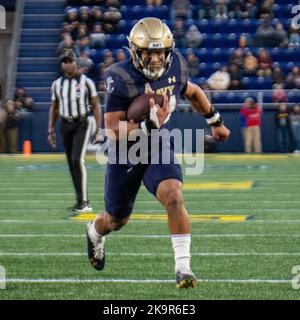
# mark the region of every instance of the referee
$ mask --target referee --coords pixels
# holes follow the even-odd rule
[[[101,113],[99,105],[98,95],[93,81],[86,76],[77,72],[77,60],[73,51],[66,51],[60,58],[63,75],[52,83],[51,94],[51,107],[49,112],[48,131],[48,142],[52,148],[56,148],[56,138],[54,129],[57,118],[61,116],[61,132],[63,143],[72,179],[76,194],[76,204],[68,209],[73,211],[82,212],[89,212],[93,210],[89,203],[87,196],[87,177],[84,158],[85,156],[87,143],[90,136],[90,129],[91,125],[88,116],[91,106],[96,122],[96,130],[93,136],[95,142],[101,126]]]

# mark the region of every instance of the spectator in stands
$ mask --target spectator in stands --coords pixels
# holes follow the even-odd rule
[[[69,34],[71,37],[71,39],[76,39],[77,37],[77,28],[79,24],[79,21],[75,22],[77,23],[68,24],[70,23],[64,22],[62,24],[62,29],[61,33],[63,41],[65,37],[66,34]]]
[[[107,8],[111,7],[118,8],[118,10],[121,6],[121,1],[119,0],[106,0],[105,5]]]
[[[175,42],[175,46],[180,48],[186,46],[185,32],[184,23],[183,19],[179,18],[177,18],[173,26],[173,35]]]
[[[76,8],[72,7],[67,7],[65,11],[66,12],[64,17],[64,21],[68,23],[69,24],[71,24],[75,22],[78,22],[79,17],[78,16],[78,12]]]
[[[72,50],[76,53],[77,57],[79,55],[79,51],[77,46],[75,45],[70,33],[64,33],[63,36],[63,40],[59,43],[57,51],[58,55],[60,55],[66,50]]]
[[[89,56],[91,51],[90,44],[90,38],[88,36],[84,36],[79,38],[78,39],[76,42],[78,48],[76,52],[75,50],[76,56],[79,56],[81,51],[85,51],[88,57]]]
[[[278,110],[275,116],[276,121],[277,135],[278,148],[280,152],[287,152],[289,151],[290,141],[290,129],[289,114],[288,109],[286,103],[280,103],[279,106]]]
[[[245,152],[250,153],[254,151],[256,153],[262,153],[261,136],[261,115],[262,111],[259,105],[256,104],[253,98],[249,97],[244,101],[244,105],[240,111],[240,115],[245,117],[246,124],[245,133],[245,143],[246,147]]]
[[[77,61],[77,64],[81,74],[85,74],[87,75],[93,66],[94,65],[93,61],[89,58],[84,50],[82,50],[81,52],[80,50],[80,55]]]
[[[104,63],[103,62],[99,64],[98,67],[98,79],[100,79],[100,81],[104,79],[105,73],[106,68]]]
[[[300,71],[299,67],[295,66],[296,67],[293,67],[291,72],[288,75],[286,79],[286,87],[290,89],[300,89]]]
[[[272,75],[272,61],[268,50],[264,49],[260,49],[258,53],[258,67],[257,76],[260,77],[271,77]]]
[[[229,18],[238,19],[252,19],[256,17],[257,12],[256,1],[254,0],[250,0],[246,1],[242,0],[231,0],[229,4],[229,15],[228,13]]]
[[[24,87],[17,87],[15,92],[14,101],[17,102],[19,102],[22,106],[24,103],[25,99],[27,96],[25,92],[25,91]]]
[[[257,14],[259,19],[273,19],[274,17],[274,12],[273,8],[274,4],[274,0],[264,0],[260,5],[258,9],[258,13]]]
[[[285,76],[281,69],[279,65],[277,66],[273,69],[272,80],[273,84],[282,84],[284,85],[285,80]]]
[[[253,55],[251,51],[249,50],[245,55],[243,62],[243,68],[246,76],[247,75],[255,75],[258,67],[258,62],[257,58]]]
[[[243,15],[243,11],[245,10],[245,5],[244,1],[240,0],[231,0],[228,5],[228,17],[232,19],[242,19]]]
[[[202,0],[200,4],[199,3],[200,8],[198,12],[198,14],[199,20],[206,19],[212,19],[214,18],[216,13],[215,12],[215,7],[213,1],[214,0]]]
[[[199,61],[198,57],[194,54],[192,50],[190,50],[187,55],[187,61],[189,65],[189,73],[191,77],[198,77],[199,75]]]
[[[107,33],[116,33],[119,29],[119,23],[122,18],[122,15],[118,8],[113,7],[109,7],[103,14],[104,30]]]
[[[253,42],[251,37],[249,33],[243,33],[240,35],[239,42],[239,46],[241,49],[252,46],[252,44]]]
[[[235,64],[231,64],[229,67],[229,72],[231,80],[230,85],[228,89],[233,90],[240,90],[244,88],[243,81],[244,76],[244,72],[242,68],[240,68]]]
[[[192,48],[196,48],[200,47],[203,37],[201,33],[198,29],[196,25],[192,24],[188,29],[185,35],[187,48],[188,47]]]
[[[173,0],[171,6],[171,10],[170,17],[174,22],[176,18],[188,19],[192,18],[192,14],[191,5],[189,0]]]
[[[275,36],[277,37],[278,41],[278,45],[281,47],[287,47],[288,45],[288,34],[284,27],[282,23],[277,23],[275,26]]]
[[[218,19],[228,19],[228,5],[230,1],[231,0],[215,0],[216,15],[215,18]]]
[[[210,89],[215,90],[227,90],[230,84],[230,76],[227,70],[227,68],[228,67],[224,66],[210,76],[207,80],[208,86],[209,84]]]
[[[91,13],[93,24],[94,25],[98,23],[99,24],[101,24],[103,20],[103,13],[100,7],[98,6],[93,6],[91,12]]]
[[[291,47],[299,47],[300,45],[300,33],[298,28],[296,28],[292,23],[290,26],[289,33],[288,46]]]
[[[85,36],[88,36],[89,31],[87,26],[86,23],[82,22],[78,25],[77,30],[77,38],[81,38]]]
[[[254,45],[258,47],[274,47],[278,45],[279,45],[279,43],[275,30],[271,25],[269,20],[265,19],[262,23],[257,29],[254,38]]]
[[[32,97],[26,95],[25,90],[23,87],[17,87],[16,90],[14,98],[14,102],[16,110],[20,112],[32,112],[34,109],[34,102],[32,98]]]
[[[92,20],[92,16],[90,14],[90,8],[87,6],[81,6],[79,9],[79,21],[86,24],[89,30],[91,30],[93,21]]]
[[[106,36],[104,32],[103,31],[102,25],[98,22],[97,21],[94,25],[92,33],[90,35],[90,44],[91,48],[104,48],[106,45]]]
[[[5,146],[4,129],[5,119],[6,117],[6,113],[3,107],[2,106],[1,99],[0,101],[0,153],[2,153],[6,151]]]
[[[163,0],[146,0],[145,2],[147,6],[158,6],[158,7],[162,5],[163,4]]]
[[[25,99],[22,111],[29,112],[33,112],[35,107],[33,98],[29,96],[28,95]]]
[[[294,153],[296,154],[300,154],[300,105],[298,104],[297,104],[293,107],[292,112],[290,115],[290,123],[293,139],[295,147]]]
[[[243,68],[244,58],[244,54],[242,49],[240,48],[238,48],[230,55],[228,60],[229,64],[234,64],[239,68]]]
[[[275,84],[273,85],[272,98],[272,102],[276,103],[280,103],[288,101],[287,100],[287,96],[283,88],[283,85],[281,84]]]
[[[107,48],[104,52],[103,57],[103,62],[99,64],[99,79],[103,79],[104,77],[105,71],[113,62],[114,64],[114,59],[112,51],[111,51],[108,49]]]
[[[4,125],[4,134],[6,146],[6,152],[11,153],[16,153],[18,148],[18,122],[20,117],[18,112],[15,107],[14,101],[9,99],[6,103],[5,105],[6,115]]]
[[[118,49],[116,53],[116,62],[118,62],[123,61],[127,59],[126,55],[123,49]]]

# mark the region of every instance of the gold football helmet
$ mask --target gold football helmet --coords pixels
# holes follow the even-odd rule
[[[135,68],[142,72],[147,78],[152,79],[159,79],[168,68],[171,62],[171,53],[174,47],[174,43],[173,36],[168,26],[159,19],[150,17],[148,17],[140,20],[134,25],[130,33],[129,37],[127,37],[129,44],[129,49]],[[165,60],[163,66],[159,68],[152,68],[144,63],[141,58],[141,52],[144,50],[150,51],[160,50],[164,50],[165,54]]]

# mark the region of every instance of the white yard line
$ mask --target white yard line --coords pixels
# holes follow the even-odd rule
[[[215,233],[217,234],[192,234],[192,238],[236,238],[261,237],[265,238],[272,237],[293,237],[297,238],[300,237],[300,234],[270,234],[266,233],[262,234],[246,234],[248,233],[242,234],[221,234]],[[55,237],[77,237],[79,238],[87,236],[83,234],[0,234],[0,238],[45,238],[50,237],[48,238]],[[113,238],[165,238],[169,239],[171,235],[167,235],[147,234],[143,235],[139,234],[112,234],[108,237]]]
[[[300,256],[300,252],[290,252],[292,253],[284,252],[227,252],[229,253],[221,252],[194,252],[190,254],[193,256],[217,256],[221,257],[240,256],[259,256],[263,257],[268,256],[276,256],[274,257],[283,256]],[[51,252],[47,253],[43,252],[0,252],[0,256],[11,256],[42,257],[52,256],[56,257],[75,256],[86,256],[88,253],[74,252]],[[141,257],[154,256],[173,257],[173,253],[135,253],[121,252],[119,253],[107,253],[108,256],[136,256]]]
[[[5,280],[8,283],[41,283],[39,284],[48,283],[111,283],[170,283],[174,283],[174,279],[117,279],[113,278],[109,279],[110,278],[98,279],[76,279],[72,278],[56,279],[31,279],[13,278],[9,278]],[[291,283],[292,280],[286,279],[198,279],[199,282],[212,283]]]

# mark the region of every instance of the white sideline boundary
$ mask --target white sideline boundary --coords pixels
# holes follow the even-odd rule
[[[13,278],[9,279],[5,279],[7,283],[36,283],[40,284],[47,283],[103,283],[175,283],[174,279],[108,279],[110,278],[104,279],[74,279],[70,278],[62,279],[26,279]],[[291,283],[292,280],[286,279],[198,279],[199,283],[255,283],[253,284],[260,283],[274,284],[285,283]]]

